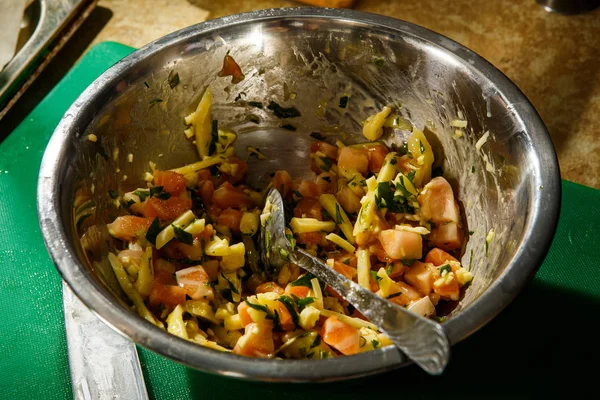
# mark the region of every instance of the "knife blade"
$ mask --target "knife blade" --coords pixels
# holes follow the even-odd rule
[[[70,372],[73,391],[73,398],[77,400],[108,399],[147,400],[148,396],[137,351],[134,343],[117,333],[92,313],[76,296],[63,280],[62,292],[63,296],[63,306]]]

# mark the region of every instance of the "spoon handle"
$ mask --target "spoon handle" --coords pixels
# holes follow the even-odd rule
[[[392,341],[401,350],[412,360],[429,374],[436,375],[441,374],[449,361],[450,347],[446,335],[442,326],[434,321],[417,315],[403,308],[388,301],[340,274],[303,250],[299,249],[293,252],[292,261],[327,283],[374,324],[378,326]]]

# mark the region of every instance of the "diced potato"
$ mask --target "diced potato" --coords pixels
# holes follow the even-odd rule
[[[240,230],[243,235],[248,236],[252,236],[257,233],[259,228],[259,224],[260,210],[257,210],[253,212],[244,212],[240,222]]]
[[[387,182],[392,180],[398,172],[397,163],[397,154],[394,152],[389,152],[386,156],[382,167],[377,177],[377,182]]]
[[[370,273],[371,267],[370,258],[370,254],[369,250],[364,249],[360,249],[356,251],[357,259],[357,278],[358,284],[367,289],[370,289]]]
[[[230,249],[228,240],[219,238],[216,234],[206,243],[205,250],[205,254],[211,256],[223,256],[230,255],[231,250]]]
[[[316,308],[312,306],[308,306],[302,310],[302,311],[299,315],[299,324],[303,329],[307,330],[311,329],[315,326],[319,319],[320,315],[320,311]]]
[[[218,323],[218,321],[209,302],[204,300],[187,300],[184,305],[184,310],[192,315],[213,323]]]
[[[334,233],[329,233],[325,238],[330,241],[336,244],[343,249],[353,254],[356,249],[352,244],[338,235]]]
[[[222,256],[220,266],[223,270],[228,271],[234,271],[244,266],[245,264],[245,247],[243,242],[241,242],[236,244],[229,247],[229,255]]]
[[[180,216],[171,224],[166,227],[160,232],[156,238],[156,248],[160,249],[163,247],[171,240],[175,237],[175,233],[172,225],[179,227],[177,228],[185,229],[190,223],[196,219],[196,217],[192,211],[188,210]]]
[[[239,330],[243,328],[244,328],[244,326],[241,321],[239,314],[234,314],[236,315],[232,315],[225,317],[224,322],[224,327],[229,330]]]
[[[473,276],[471,272],[467,271],[465,268],[461,267],[454,271],[455,274],[460,286],[462,287],[473,280]]]
[[[205,220],[203,219],[197,219],[194,221],[184,229],[187,232],[193,235],[196,235],[202,233],[205,229]]]
[[[367,118],[363,126],[363,136],[369,140],[374,141],[378,139],[382,136],[383,132],[383,126],[387,117],[388,117],[391,112],[391,108],[386,106],[380,112]]]
[[[316,219],[312,218],[299,218],[293,217],[290,223],[291,230],[295,233],[304,233],[325,231],[326,232],[330,232],[335,229],[336,224],[332,221],[320,221]]]
[[[183,308],[181,305],[177,305],[173,311],[169,315],[166,320],[167,324],[167,331],[172,334],[180,337],[184,339],[189,339],[186,328],[185,323],[183,320]]]

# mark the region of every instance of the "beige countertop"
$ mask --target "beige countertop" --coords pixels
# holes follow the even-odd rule
[[[566,16],[546,12],[532,0],[491,1],[487,0],[424,0],[416,1],[394,0],[359,0],[354,8],[358,10],[387,15],[417,24],[443,34],[480,54],[511,78],[532,102],[547,125],[558,154],[562,178],[600,189],[600,9],[584,15]],[[294,1],[276,0],[100,0],[98,6],[110,10],[112,14],[90,44],[110,40],[137,47],[175,30],[209,19],[251,10],[300,5]]]

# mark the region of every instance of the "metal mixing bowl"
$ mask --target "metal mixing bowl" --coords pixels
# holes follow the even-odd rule
[[[545,126],[531,104],[511,81],[478,55],[441,35],[399,20],[347,10],[301,8],[259,11],[210,21],[176,32],[149,44],[116,64],[88,87],[67,112],[51,138],[42,162],[38,190],[39,219],[46,244],[60,273],[80,299],[104,321],[140,345],[189,366],[226,375],[265,380],[333,380],[370,374],[401,366],[408,361],[393,346],[353,356],[319,361],[282,361],[245,358],[208,349],[168,334],[143,320],[128,307],[103,256],[112,245],[103,225],[120,212],[107,194],[108,189],[127,191],[144,185],[143,176],[151,160],[162,170],[198,160],[194,146],[184,136],[183,117],[194,109],[207,84],[214,90],[214,115],[220,125],[238,131],[237,151],[244,156],[248,145],[258,146],[269,160],[250,162],[250,181],[258,185],[268,180],[267,174],[277,169],[289,169],[294,176],[308,175],[310,132],[319,131],[328,137],[343,137],[348,143],[361,141],[361,121],[386,104],[395,104],[402,115],[418,127],[426,129],[444,173],[457,192],[470,234],[461,262],[471,267],[475,278],[467,293],[443,325],[452,344],[459,342],[483,326],[512,300],[541,265],[555,231],[560,207],[560,179],[556,156]],[[244,100],[268,101],[272,99],[284,105],[295,105],[303,116],[283,122],[263,110],[245,106]],[[247,78],[237,85],[216,76],[228,50],[241,66]],[[101,250],[85,254],[78,235],[93,224]],[[464,137],[457,138],[451,121],[462,117],[469,122]],[[386,141],[400,143],[410,132],[396,128]],[[497,234],[486,252],[485,238],[492,227]],[[338,98],[350,95],[349,108],[338,108]],[[178,73],[181,83],[172,89],[169,78]],[[91,201],[82,208],[80,195],[88,193]],[[258,125],[247,119],[250,112],[261,119]],[[280,127],[284,122],[296,126],[295,132]],[[488,138],[481,147],[475,145],[485,133]],[[98,136],[96,143],[87,139],[90,132]]]

